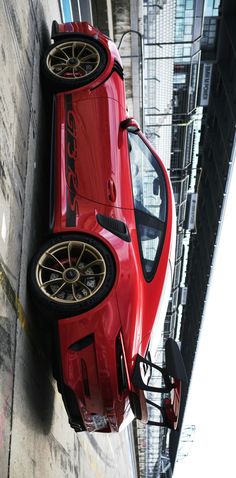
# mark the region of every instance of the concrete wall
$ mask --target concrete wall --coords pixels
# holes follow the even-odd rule
[[[118,46],[123,33],[128,32],[124,37],[120,49],[120,53],[122,58],[125,76],[125,84],[128,110],[130,115],[134,116],[141,123],[140,104],[140,98],[142,98],[141,88],[140,67],[140,55],[141,51],[140,46],[140,37],[135,33],[128,33],[131,29],[138,31],[142,34],[142,23],[141,19],[142,15],[142,0],[112,0],[113,23],[114,29],[114,40]]]

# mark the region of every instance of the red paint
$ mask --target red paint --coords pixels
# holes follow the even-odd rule
[[[58,323],[64,382],[76,393],[87,430],[93,431],[91,413],[106,415],[110,424],[107,431],[118,431],[123,420],[129,413],[129,393],[132,388],[131,381],[135,361],[137,353],[145,354],[162,294],[168,264],[173,256],[175,223],[174,204],[169,177],[161,161],[141,132],[140,136],[154,154],[162,169],[165,179],[168,205],[165,238],[160,259],[153,279],[149,282],[145,281],[141,263],[135,222],[127,131],[120,127],[120,123],[127,118],[124,85],[123,81],[116,71],[112,72],[115,57],[120,63],[119,54],[114,44],[96,29],[83,22],[60,25],[59,32],[79,32],[97,38],[106,49],[108,58],[107,66],[98,79],[87,86],[56,95],[55,129],[56,133],[55,211],[54,233],[81,232],[95,236],[105,243],[112,253],[116,264],[116,278],[113,288],[103,302],[91,310],[78,316],[62,320]],[[96,219],[98,213],[123,221],[128,226],[131,242],[126,242],[99,225]],[[125,365],[128,376],[128,388],[120,394],[118,385],[116,351],[116,338],[121,333],[125,358]],[[93,343],[77,353],[69,349],[72,344],[89,335],[93,335]],[[75,226],[69,228],[66,222],[67,200],[69,196],[69,208],[76,214]],[[135,391],[140,394],[145,412],[145,402],[143,392]],[[83,381],[89,384],[89,392],[84,389]]]

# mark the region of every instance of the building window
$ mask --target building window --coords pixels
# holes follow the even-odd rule
[[[186,73],[175,73],[174,75],[174,79],[173,83],[176,84],[186,84]]]
[[[185,5],[186,9],[186,10],[190,10],[193,9],[193,0],[186,0],[186,7]]]
[[[222,0],[207,0],[205,4],[205,8],[204,15],[207,16],[211,17],[214,16],[218,16],[219,14],[219,9],[221,1]]]
[[[192,32],[192,25],[185,25],[184,33],[187,34],[191,34]]]

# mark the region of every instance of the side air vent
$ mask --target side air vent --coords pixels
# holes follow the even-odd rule
[[[131,241],[128,229],[125,223],[119,220],[99,214],[97,214],[97,222],[104,228],[108,230],[114,234],[115,235],[119,237],[123,240],[127,242]]]
[[[90,345],[92,345],[94,340],[93,337],[93,335],[91,334],[76,342],[71,345],[70,345],[69,349],[74,351],[78,352]]]
[[[124,353],[121,342],[120,336],[118,334],[116,341],[116,355],[117,373],[118,385],[119,393],[122,394],[122,392],[128,388],[128,383],[125,365],[124,358]]]
[[[116,71],[118,73],[122,80],[124,79],[124,76],[123,69],[119,62],[117,62],[119,61],[115,59],[114,62],[113,71]]]

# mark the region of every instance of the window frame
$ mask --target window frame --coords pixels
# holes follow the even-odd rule
[[[136,230],[138,242],[140,259],[143,273],[144,277],[147,282],[151,282],[155,275],[160,259],[165,239],[168,219],[168,209],[169,203],[167,181],[164,173],[163,168],[157,156],[150,147],[143,136],[142,132],[134,132],[128,129],[127,133],[128,141],[129,146],[129,135],[134,135],[138,136],[140,140],[144,145],[150,153],[152,157],[155,162],[155,166],[154,168],[158,177],[160,178],[163,184],[164,188],[165,212],[165,216],[164,221],[154,215],[147,209],[147,211],[142,210],[135,207],[135,201],[133,185],[133,180],[131,170],[131,163],[132,159],[131,157],[130,150],[128,147],[131,180],[132,188],[133,204],[135,219]],[[148,220],[161,223],[161,228],[158,230],[162,233],[156,251],[154,260],[152,261],[144,258],[143,251],[141,236],[139,232],[139,228],[142,223],[145,227],[145,222],[140,222],[140,218],[142,215]],[[152,266],[149,272],[146,267],[147,263],[153,262]],[[145,209],[145,206],[142,207]]]

